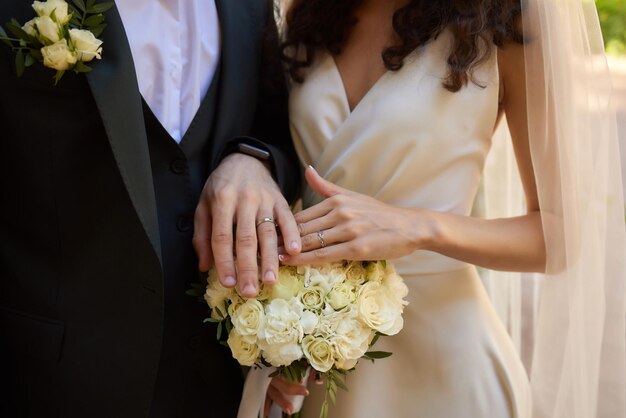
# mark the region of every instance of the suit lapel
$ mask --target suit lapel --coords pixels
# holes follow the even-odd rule
[[[131,200],[146,233],[157,255],[161,260],[160,240],[156,204],[145,125],[143,117],[141,96],[138,87],[134,65],[129,45],[117,7],[106,13],[107,27],[103,33],[103,59],[93,63],[93,71],[87,74],[88,81],[99,110],[116,162]]]

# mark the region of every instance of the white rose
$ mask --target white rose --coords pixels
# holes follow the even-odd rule
[[[288,267],[281,267],[279,270],[279,277],[277,282],[273,285],[271,298],[274,299],[278,298],[279,299],[290,300],[298,294],[304,286],[304,281],[298,274],[296,269]]]
[[[234,312],[231,318],[234,328],[243,336],[257,336],[264,324],[264,317],[265,317],[263,305],[258,301],[254,299],[249,299],[239,307]]]
[[[259,357],[260,353],[260,349],[257,344],[254,343],[243,337],[238,331],[234,329],[229,334],[228,340],[227,342],[231,350],[233,356],[242,366],[251,366],[255,364]]]
[[[40,42],[44,44],[55,43],[61,40],[60,26],[49,17],[47,16],[43,16],[35,19],[34,24],[39,34],[38,38]]]
[[[354,261],[349,264],[346,270],[346,281],[354,285],[361,285],[366,281],[367,277],[367,270],[363,267],[362,263],[358,261]]]
[[[78,54],[78,59],[84,62],[88,62],[94,59],[101,59],[102,47],[102,41],[96,38],[92,32],[87,30],[71,29],[69,32],[71,41]]]
[[[281,299],[273,299],[265,308],[265,325],[257,337],[266,341],[269,346],[300,342],[303,336],[303,330],[299,320],[302,313],[301,307]],[[265,344],[262,348],[265,350]]]
[[[356,295],[355,288],[351,284],[345,283],[337,283],[331,290],[328,294],[326,299],[328,303],[332,308],[336,310],[340,310],[346,307],[352,303],[356,300]]]
[[[366,269],[366,273],[367,281],[376,281],[381,282],[385,275],[385,262],[379,261],[375,262],[368,262]]]
[[[38,32],[37,34],[36,24],[37,18],[34,18],[27,22],[22,26],[22,29],[29,35],[35,37],[37,37]]]
[[[371,281],[364,284],[358,292],[357,299],[358,318],[371,328],[386,335],[395,335],[402,329],[403,323],[402,315],[403,305],[397,301],[394,294],[386,287],[379,282],[375,281]]]
[[[234,298],[236,295],[234,290],[221,285],[216,271],[213,268],[209,273],[207,280],[207,287],[205,293],[204,298],[208,305],[212,310],[212,316],[216,319],[225,319],[221,317],[215,317],[213,313],[214,311],[217,316],[217,309],[219,309],[222,314],[226,315],[226,302]]]
[[[32,6],[36,12],[38,16],[42,16],[51,17],[53,10],[55,15],[57,22],[63,25],[67,23],[71,18],[68,12],[68,3],[63,0],[48,0],[45,2],[35,1]]]
[[[342,320],[338,325],[335,336],[331,339],[336,349],[336,360],[335,364],[338,368],[346,370],[351,369],[362,356],[366,353],[375,334],[371,329],[365,326],[359,321],[354,318]]]
[[[44,61],[44,66],[55,69],[59,71],[69,70],[77,61],[76,55],[68,48],[67,41],[64,39],[54,44],[42,48],[41,51]]]
[[[319,320],[317,315],[310,311],[304,311],[300,319],[300,323],[302,327],[304,334],[312,334],[318,324]]]
[[[329,341],[323,338],[310,335],[304,338],[302,342],[302,348],[305,356],[314,369],[320,372],[326,372],[331,369],[335,362],[333,346]]]
[[[302,358],[303,354],[302,348],[301,348],[299,343],[294,342],[283,344],[268,344],[263,341],[259,341],[259,344],[262,350],[262,355],[265,360],[275,367],[288,366],[293,362]]]
[[[318,287],[322,289],[322,294],[325,296],[331,289],[333,285],[330,283],[329,276],[323,274],[317,271],[313,271],[309,277],[309,279],[305,286],[306,287]]]
[[[228,306],[228,315],[232,318],[235,314],[235,313],[246,301],[247,300],[243,299],[237,295],[235,295],[235,297],[230,299],[230,303],[231,302]]]
[[[325,296],[325,289],[319,286],[310,286],[302,290],[298,296],[298,298],[303,305],[306,309],[315,310],[319,310],[324,306]]]

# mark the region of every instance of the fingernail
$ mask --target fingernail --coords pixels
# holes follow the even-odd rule
[[[264,276],[265,281],[268,282],[274,282],[276,279],[276,277],[273,271],[267,271]]]
[[[293,406],[288,406],[285,411],[287,414],[292,415],[293,413]]]
[[[231,287],[235,285],[236,284],[236,280],[235,278],[231,276],[228,276],[224,278],[224,284],[227,286]]]
[[[279,256],[279,260],[282,262],[285,262],[289,260],[289,257],[288,256],[284,254],[280,254]]]
[[[297,250],[299,246],[298,242],[296,241],[291,241],[290,246],[291,249],[293,250]]]
[[[243,287],[242,292],[245,295],[251,295],[256,294],[257,290],[255,285],[253,284],[248,284]]]

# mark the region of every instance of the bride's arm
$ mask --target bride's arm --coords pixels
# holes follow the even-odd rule
[[[492,269],[516,271],[543,271],[545,267],[545,245],[543,237],[542,225],[528,141],[523,46],[509,45],[499,52],[499,65],[503,89],[501,106],[506,115],[526,196],[527,214],[513,218],[487,220],[422,209],[412,209],[393,207],[366,196],[343,189],[324,180],[310,167],[306,173],[307,180],[314,190],[328,199],[295,215],[303,240],[303,253],[297,257],[281,256],[283,264],[312,264],[349,259],[368,260],[397,258],[411,253],[416,250],[431,250],[473,264]]]

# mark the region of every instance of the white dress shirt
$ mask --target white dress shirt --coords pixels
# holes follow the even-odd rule
[[[176,141],[180,142],[191,123],[213,79],[219,57],[220,42],[218,16],[214,0],[117,0],[116,4],[121,16],[129,42],[136,70],[139,88],[144,99],[161,124]]]

